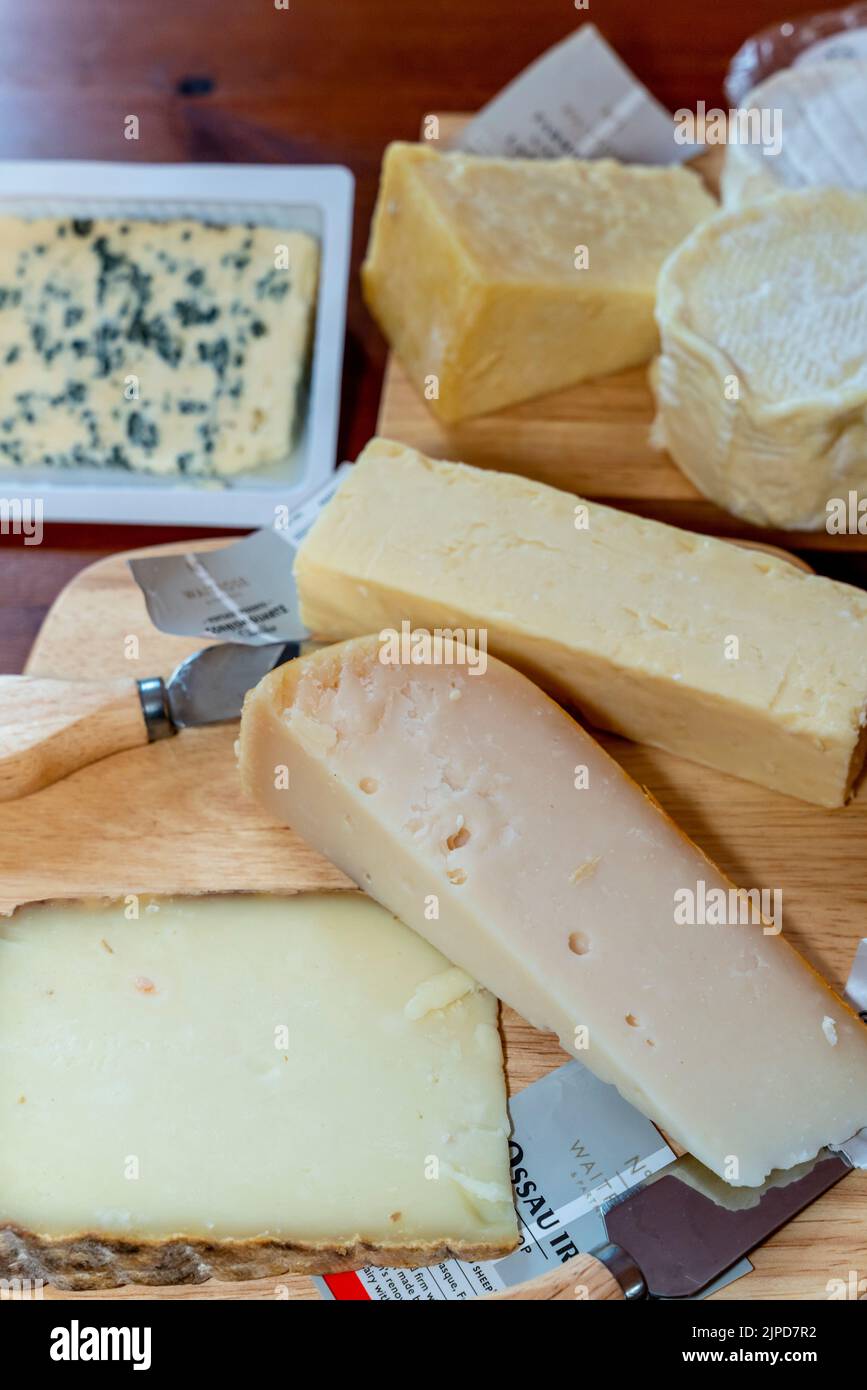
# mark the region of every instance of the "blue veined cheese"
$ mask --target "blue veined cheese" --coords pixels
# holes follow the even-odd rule
[[[319,255],[317,242],[305,233],[268,226],[205,224],[189,220],[165,222],[112,219],[25,219],[0,217],[0,466],[64,468],[94,466],[170,475],[224,476],[275,463],[288,454],[296,427],[316,297]]]

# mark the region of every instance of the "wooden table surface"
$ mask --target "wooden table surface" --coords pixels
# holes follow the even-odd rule
[[[0,157],[129,159],[142,161],[341,162],[351,167],[357,179],[357,207],[340,444],[343,457],[354,457],[373,432],[386,349],[360,302],[355,272],[364,250],[382,149],[393,138],[414,139],[426,111],[477,109],[534,58],[589,16],[569,0],[443,0],[433,4],[400,0],[284,0],[211,0],[126,0],[0,0]],[[728,60],[746,36],[775,20],[823,8],[816,0],[752,0],[751,5],[715,5],[691,12],[673,0],[597,0],[590,16],[638,76],[671,108],[722,103],[722,82]],[[203,532],[52,524],[40,547],[25,547],[20,538],[0,536],[0,673],[19,672],[48,605],[70,577],[85,565],[114,551]],[[863,561],[844,561],[832,572],[856,582],[867,582]],[[123,139],[124,116],[138,114],[141,132],[138,143]],[[830,572],[834,560],[821,556],[816,567]]]

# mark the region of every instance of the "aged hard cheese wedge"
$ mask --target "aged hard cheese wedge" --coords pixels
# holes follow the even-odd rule
[[[752,523],[789,528],[819,529],[827,525],[829,504],[867,489],[867,194],[825,190],[784,194],[720,216],[698,229],[668,261],[660,274],[657,313],[663,351],[653,374],[658,410],[654,436],[705,496]]]
[[[841,187],[867,191],[867,59],[840,59],[787,68],[772,74],[744,99],[741,107],[757,114],[747,127],[748,140],[728,139],[720,187],[726,206],[740,206],[783,191],[809,187]],[[765,121],[764,140],[756,137],[762,128],[752,128],[757,119]],[[776,125],[780,145],[775,150],[772,136]]]
[[[803,573],[777,558],[624,514],[522,478],[430,459],[395,442],[373,440],[301,545],[295,565],[304,620],[318,635],[335,640],[409,622],[420,627],[483,626],[491,649],[579,708],[592,723],[821,805],[842,804],[864,758],[867,693],[867,597],[857,589]]]
[[[317,243],[307,233],[266,226],[207,224],[188,220],[160,222],[125,219],[2,219],[0,231],[0,466],[66,468],[90,467],[180,475],[228,475],[287,458],[296,426],[299,391],[305,372],[317,286],[319,254]]]
[[[367,303],[429,407],[444,421],[455,421],[647,360],[658,346],[653,309],[657,273],[666,255],[716,207],[697,175],[681,169],[622,166],[615,161],[488,159],[457,153],[440,155],[428,147],[397,143],[387,149],[362,282]]]
[[[518,672],[492,659],[482,675],[460,665],[405,666],[381,662],[379,638],[369,636],[332,647],[273,671],[247,698],[241,727],[241,773],[246,790],[277,818],[290,824],[359,884],[538,1027],[554,1029],[563,1045],[680,1141],[709,1168],[738,1185],[758,1185],[772,1169],[789,1167],[867,1124],[867,1031],[780,936],[766,935],[761,925],[677,925],[675,895],[731,886],[580,727]],[[288,768],[288,790],[275,787],[276,768]]]
[[[426,1263],[452,1253],[482,1259],[506,1252],[517,1241],[507,1153],[508,1124],[495,1000],[373,901],[351,893],[280,898],[237,896],[143,902],[140,920],[127,921],[123,905],[49,905],[19,910],[0,930],[0,1277],[42,1277],[68,1288],[110,1287],[128,1281],[158,1284],[352,1268],[374,1258],[398,1265]]]

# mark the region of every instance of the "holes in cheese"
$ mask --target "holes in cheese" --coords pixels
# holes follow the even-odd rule
[[[580,727],[521,674],[491,658],[483,675],[447,667],[383,665],[376,636],[330,647],[271,672],[247,698],[240,731],[240,767],[246,791],[300,834],[452,960],[540,1028],[553,1029],[565,1047],[661,1125],[711,1169],[739,1184],[758,1185],[772,1169],[789,1167],[867,1125],[867,1035],[855,1017],[781,937],[756,925],[681,924],[676,917],[677,894],[722,889],[726,901],[732,886]],[[473,834],[459,852],[467,879],[456,885],[441,847],[461,816]],[[288,791],[275,790],[271,770],[278,761],[291,769]],[[357,780],[376,768],[379,794],[365,798]],[[577,860],[597,866],[576,885],[572,880]],[[331,727],[335,740],[309,738],[310,725]],[[836,1045],[830,1048],[822,1032],[826,1017],[835,1025]],[[586,1029],[589,1047],[576,1049],[578,1029]]]
[[[242,895],[154,901],[132,922],[121,905],[46,905],[17,911],[0,929],[0,1278],[41,1277],[67,1288],[111,1287],[129,1281],[159,1284],[353,1268],[369,1260],[401,1265],[430,1263],[451,1253],[487,1259],[512,1249],[517,1235],[509,1172],[504,1078],[494,998],[369,898],[348,893],[280,898]]]
[[[459,828],[451,835],[447,839],[446,844],[449,851],[453,851],[462,847],[468,843],[470,838],[470,833],[466,825],[460,824]]]

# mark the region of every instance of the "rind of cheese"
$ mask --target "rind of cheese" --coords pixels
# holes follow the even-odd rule
[[[732,886],[575,722],[519,673],[492,658],[481,676],[463,666],[383,664],[377,636],[329,647],[273,671],[247,697],[242,718],[240,767],[245,789],[278,820],[288,823],[360,885],[537,1027],[552,1029],[569,1051],[683,1144],[706,1166],[735,1185],[757,1186],[774,1169],[791,1167],[867,1123],[867,1034],[856,1017],[783,939],[756,925],[678,925],[677,895]],[[298,714],[335,730],[337,739],[327,747],[295,736]],[[574,864],[598,860],[594,874],[574,882]],[[447,840],[459,816],[467,835],[450,851]],[[837,1046],[829,1046],[822,1029],[826,1016],[836,1023]],[[275,786],[275,766],[288,767],[288,790]],[[575,786],[579,767],[588,779]]]
[[[698,223],[712,214],[716,205],[695,173],[681,169],[625,166],[613,161],[489,159],[458,153],[441,155],[425,146],[396,143],[386,151],[362,283],[368,305],[429,408],[444,421],[455,421],[648,360],[659,344],[652,314],[657,274],[665,257]],[[587,264],[575,265],[585,247]]]
[[[308,234],[271,226],[213,225],[187,220],[160,222],[129,219],[22,219],[3,216],[0,220],[0,465],[65,469],[87,466],[174,476],[228,476],[287,458],[296,431],[299,396],[306,369],[318,278],[319,246]]]
[[[505,1253],[517,1243],[507,1144],[509,1129],[495,999],[464,976],[459,990],[448,960],[370,900],[352,892],[279,899],[255,894],[141,901],[139,920],[127,920],[125,904],[52,904],[18,910],[0,931],[0,1277],[44,1278],[63,1288],[109,1288],[125,1282],[160,1284],[347,1269],[369,1262],[414,1266],[453,1256],[487,1259]],[[406,1009],[429,992],[425,1009]]]
[[[803,799],[834,807],[844,803],[864,758],[867,697],[867,597],[858,589],[799,571],[782,559],[613,510],[520,477],[431,459],[399,443],[375,439],[368,445],[301,545],[295,567],[304,621],[319,637],[336,640],[410,623],[421,628],[483,627],[490,650],[578,709],[591,723]],[[312,724],[312,735],[321,740],[327,733]]]
[[[814,187],[836,187],[867,191],[867,59],[837,59],[779,70],[768,77],[744,98],[740,106],[778,124],[781,144],[778,153],[765,153],[768,145],[755,138],[749,141],[728,140],[720,184],[725,207],[740,207],[779,192]]]
[[[657,309],[662,348],[652,379],[658,408],[653,440],[668,449],[678,466],[705,495],[742,519],[764,526],[818,530],[826,525],[829,501],[867,490],[867,194],[820,190],[785,194],[715,218],[692,234],[666,263],[660,275]]]

